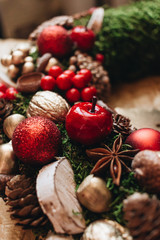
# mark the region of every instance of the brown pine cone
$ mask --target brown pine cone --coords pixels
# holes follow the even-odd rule
[[[48,219],[43,213],[41,209],[37,199],[35,186],[36,186],[35,180],[31,178],[28,178],[24,175],[16,175],[16,176],[11,179],[11,180],[7,182],[7,187],[6,185],[5,191],[7,203],[10,207],[11,217],[18,220],[17,221],[17,225],[21,225],[25,228],[30,228],[43,226],[47,224],[48,223]]]
[[[70,64],[69,69],[74,71],[78,71],[79,69],[83,69],[85,68],[90,70],[92,74],[92,80],[90,84],[96,87],[98,94],[101,98],[109,96],[110,94],[111,87],[109,78],[108,73],[109,72],[105,71],[102,65],[102,64],[95,60],[89,55],[78,50],[76,52],[75,50],[74,56],[70,57],[69,64]]]
[[[6,117],[10,115],[13,109],[13,104],[10,102],[6,100],[1,98],[0,101],[0,125]]]
[[[160,202],[154,195],[151,199],[148,194],[144,193],[144,194],[139,193],[135,193],[126,199],[125,199],[123,203],[124,209],[123,208],[124,214],[124,218],[127,222],[127,226],[131,234],[135,240],[156,240],[160,239]]]
[[[119,134],[119,133],[121,134],[123,138],[125,138],[133,132],[133,130],[135,130],[132,126],[130,122],[130,119],[120,114],[116,113],[117,114],[113,114],[113,130],[114,132]]]

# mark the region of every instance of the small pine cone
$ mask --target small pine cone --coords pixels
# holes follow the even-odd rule
[[[103,97],[105,98],[109,96],[110,94],[111,87],[109,78],[108,73],[109,72],[105,71],[101,63],[95,60],[89,55],[78,50],[77,49],[72,57],[71,55],[69,62],[70,66],[75,66],[77,72],[79,69],[83,69],[85,68],[91,71],[92,75],[92,80],[90,84],[96,87],[98,95],[101,96],[101,100]],[[70,70],[70,67],[69,68]]]
[[[130,121],[130,119],[120,114],[116,114],[118,113],[114,114],[113,115],[113,130],[114,132],[119,134],[119,133],[121,134],[123,138],[125,138],[132,133],[134,129],[131,124]]]
[[[127,222],[127,226],[131,234],[135,240],[156,240],[160,239],[160,202],[154,195],[151,199],[148,194],[144,193],[144,194],[139,193],[135,193],[126,199],[125,199],[123,203],[124,209],[123,208],[124,214],[124,218]]]
[[[6,117],[10,115],[13,109],[13,104],[10,102],[6,100],[1,98],[0,101],[0,125]]]
[[[11,180],[7,182],[7,185],[5,189],[5,193],[7,197],[6,200],[7,200],[6,204],[10,206],[11,218],[17,219],[17,225],[21,225],[25,228],[31,228],[43,226],[47,224],[48,223],[48,219],[43,213],[41,209],[37,199],[35,186],[36,186],[35,180],[31,178],[28,178],[24,175],[16,175],[16,176],[11,179]]]

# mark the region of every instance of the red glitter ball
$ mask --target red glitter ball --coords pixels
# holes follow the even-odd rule
[[[43,117],[39,117],[35,116],[37,117],[31,117],[26,119],[19,124],[16,128],[13,134],[12,143],[13,149],[17,157],[23,162],[29,164],[38,164],[42,165],[47,163],[51,161],[57,153],[59,149],[59,147],[61,143],[61,139],[60,132],[55,123],[48,119]]]

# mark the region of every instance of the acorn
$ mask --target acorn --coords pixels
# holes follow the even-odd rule
[[[33,62],[33,58],[34,57],[28,56],[24,58],[24,62]]]
[[[29,53],[30,48],[30,44],[26,43],[22,43],[20,44],[16,47],[18,51],[19,49],[22,53],[23,51],[24,56],[27,56]]]
[[[6,118],[5,119],[3,123],[3,128],[4,132],[10,140],[11,138],[12,140],[13,133],[16,127],[19,123],[25,119],[25,117],[23,115],[19,114],[13,114],[11,115]]]
[[[7,67],[12,64],[12,55],[4,55],[1,59],[1,64],[6,67]]]
[[[10,78],[16,78],[19,72],[19,68],[14,65],[15,64],[11,64],[8,68],[8,74]]]
[[[93,174],[88,176],[87,176],[80,185],[77,191],[77,197],[80,203],[88,209],[93,212],[101,213],[109,210],[109,206],[111,202],[111,194],[106,185],[105,181],[100,178],[93,175]]]
[[[128,230],[119,224],[117,222],[106,219],[101,219],[103,220],[99,220],[95,221],[92,223],[86,228],[82,237],[81,240],[118,240],[132,240],[132,238],[129,234]]]
[[[54,233],[50,231],[47,235],[45,239],[46,240],[73,240],[72,236],[70,236],[59,234],[59,235]]]
[[[50,58],[45,68],[45,72],[48,72],[52,66],[58,65],[59,66],[63,68],[61,64],[60,63],[56,58],[52,57],[53,58]]]
[[[34,71],[35,67],[33,62],[28,61],[24,63],[22,69],[22,74],[30,73]]]
[[[0,145],[0,174],[4,174],[8,175],[14,173],[17,168],[16,157],[13,151],[12,145],[10,140],[10,142],[5,144]]]
[[[132,167],[135,174],[134,175],[137,180],[138,180],[139,184],[143,186],[149,193],[159,193],[160,191],[160,158],[157,152],[155,151],[147,150],[143,150],[145,151],[141,151],[137,154],[135,156],[132,162]]]
[[[23,52],[19,50],[15,50],[14,52],[13,50],[12,57],[12,63],[16,65],[18,65],[24,62],[24,53]]]

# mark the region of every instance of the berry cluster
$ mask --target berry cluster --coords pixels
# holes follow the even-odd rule
[[[8,87],[4,84],[0,82],[0,98],[3,98],[8,100],[12,100],[16,99],[16,94],[18,94],[18,91],[13,87],[6,88]]]
[[[95,96],[97,92],[95,87],[91,86],[88,86],[89,82],[91,81],[92,77],[91,71],[87,69],[82,69],[76,74],[72,71],[71,70],[67,70],[63,71],[59,66],[54,66],[52,67],[51,67],[48,73],[48,75],[44,76],[41,80],[41,88],[44,90],[49,90],[51,91],[55,89],[56,86],[60,91],[65,91],[65,95],[68,102],[73,103],[79,101],[80,99],[84,101],[91,101],[93,96]]]

